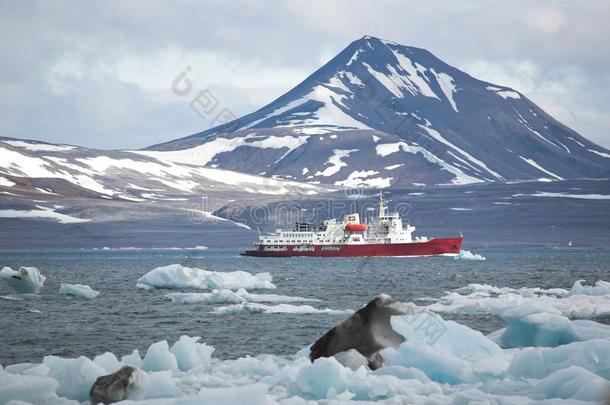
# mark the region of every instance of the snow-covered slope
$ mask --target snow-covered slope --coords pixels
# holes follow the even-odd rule
[[[384,187],[392,185],[431,184],[454,184],[540,178],[554,179],[610,176],[610,151],[589,141],[551,117],[520,93],[512,89],[478,80],[438,59],[428,51],[367,36],[354,42],[295,88],[263,108],[229,123],[194,135],[148,148],[143,154],[172,161],[335,185]]]
[[[276,195],[297,194],[306,195],[315,194],[326,190],[314,185],[278,180],[231,171],[171,162],[128,151],[101,151],[63,145],[56,145],[31,141],[0,138],[0,196],[19,196],[25,191],[37,194],[75,196],[131,201],[182,201],[194,196],[200,196],[218,192]]]

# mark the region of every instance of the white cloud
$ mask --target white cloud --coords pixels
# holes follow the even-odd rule
[[[508,60],[500,62],[492,62],[484,60],[477,60],[463,63],[460,68],[475,77],[493,83],[510,87],[522,93],[556,119],[580,133],[584,136],[606,147],[610,146],[610,139],[607,135],[610,131],[610,120],[607,116],[607,108],[603,100],[608,95],[607,90],[610,85],[610,75],[600,78],[592,79],[583,68],[576,66],[542,66],[530,60]]]

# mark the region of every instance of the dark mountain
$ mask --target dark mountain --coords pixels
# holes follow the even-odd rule
[[[479,80],[443,62],[428,51],[367,36],[352,43],[334,58],[289,92],[255,112],[228,123],[188,137],[149,147],[144,153],[167,160],[311,182],[350,186],[386,187],[391,185],[434,184],[454,184],[531,179],[566,179],[610,176],[610,152],[588,140],[551,117],[522,94],[510,88]]]

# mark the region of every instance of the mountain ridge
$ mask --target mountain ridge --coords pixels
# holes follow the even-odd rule
[[[354,42],[292,89],[265,106],[232,122],[192,135],[146,148],[141,152],[155,156],[165,153],[169,160],[184,161],[189,154],[188,163],[242,170],[253,173],[335,185],[376,185],[449,184],[543,178],[550,179],[609,176],[610,170],[608,151],[583,137],[553,118],[520,93],[508,87],[479,80],[447,64],[425,49],[406,46],[369,36],[365,36]],[[329,142],[347,134],[361,134],[371,130],[370,138],[374,140],[382,133],[388,135],[384,142],[395,144],[387,154],[380,153],[377,142],[364,142],[361,135],[350,148]],[[335,150],[345,151],[338,171],[329,176],[315,175],[332,166]],[[385,169],[402,163],[405,168]],[[383,166],[372,164],[374,160],[383,161]],[[362,179],[349,183],[350,176]],[[372,162],[367,165],[357,164],[364,161]]]

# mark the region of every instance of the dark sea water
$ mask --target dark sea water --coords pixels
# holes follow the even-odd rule
[[[0,299],[0,364],[6,365],[19,362],[40,361],[44,355],[74,356],[85,355],[91,357],[109,350],[119,356],[138,348],[142,356],[150,343],[166,339],[171,343],[181,335],[202,336],[202,340],[216,347],[215,357],[228,358],[265,353],[289,355],[312,343],[347,315],[309,314],[261,314],[243,313],[219,315],[210,313],[218,304],[174,304],[163,295],[176,290],[144,290],[134,287],[138,278],[156,267],[175,263],[215,271],[270,272],[278,289],[251,291],[322,299],[320,303],[306,303],[320,308],[357,309],[377,294],[386,293],[402,301],[437,298],[446,292],[472,283],[490,284],[500,287],[553,287],[570,288],[578,278],[592,283],[598,280],[610,280],[610,252],[601,250],[528,249],[522,250],[476,250],[487,257],[487,261],[463,261],[447,257],[327,259],[317,258],[266,259],[240,257],[234,252],[210,251],[89,251],[50,253],[0,253],[0,267],[34,266],[48,278],[39,296],[27,296],[20,300]],[[503,321],[496,316],[443,314],[445,318],[454,319],[486,334],[504,326]],[[102,293],[90,301],[58,294],[60,282],[87,284]],[[0,281],[0,296],[12,295],[12,290]],[[609,324],[608,319],[597,320]]]

